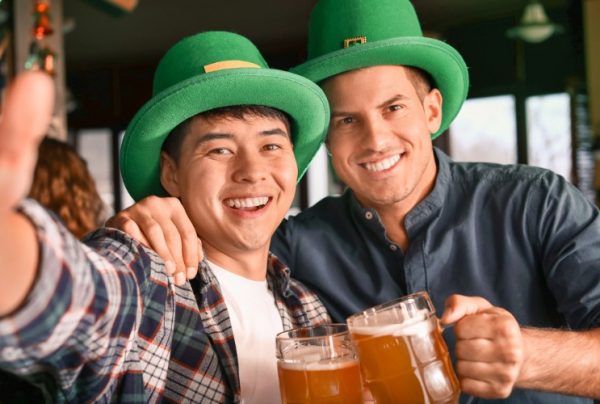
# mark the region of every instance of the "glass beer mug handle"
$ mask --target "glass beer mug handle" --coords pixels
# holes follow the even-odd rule
[[[449,328],[453,327],[456,323],[457,322],[453,322],[448,324],[442,324],[440,318],[436,317],[440,333],[442,333],[446,331]]]

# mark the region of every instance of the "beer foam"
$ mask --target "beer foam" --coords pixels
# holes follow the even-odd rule
[[[352,334],[357,334],[373,336],[385,335],[402,336],[407,336],[431,332],[435,328],[436,324],[435,318],[428,318],[428,310],[421,310],[416,317],[401,323],[383,325],[367,326],[351,326],[350,330]]]
[[[279,366],[284,369],[300,371],[330,371],[358,365],[358,359],[352,358],[338,358],[336,359],[332,359],[324,360],[316,362],[287,362],[279,361]]]
[[[321,360],[322,356],[322,348],[317,346],[293,346],[294,349],[286,350],[283,356],[286,361],[301,362],[317,362]]]

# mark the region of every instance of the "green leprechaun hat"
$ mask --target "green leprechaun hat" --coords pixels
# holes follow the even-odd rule
[[[414,8],[409,0],[320,0],[313,9],[310,17],[307,61],[291,70],[313,81],[318,82],[341,73],[356,69],[378,65],[405,65],[419,68],[429,73],[443,96],[442,122],[439,131],[431,135],[433,139],[438,136],[448,127],[459,111],[467,95],[469,80],[467,68],[461,55],[451,46],[440,40],[424,37]]]
[[[320,88],[310,80],[292,73],[270,68],[256,47],[245,37],[229,32],[214,31],[201,33],[185,38],[170,48],[160,61],[154,76],[153,96],[136,114],[126,130],[121,149],[120,159],[121,171],[126,187],[134,199],[138,200],[149,195],[167,195],[160,182],[160,155],[162,144],[171,131],[182,122],[199,113],[218,108],[239,105],[258,105],[271,107],[286,112],[291,118],[292,139],[300,180],[323,141],[329,121],[329,107],[325,96]]]

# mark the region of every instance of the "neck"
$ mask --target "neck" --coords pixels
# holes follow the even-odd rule
[[[427,165],[422,175],[419,183],[403,198],[389,203],[373,204],[363,203],[363,206],[372,208],[376,210],[385,229],[387,237],[392,241],[401,247],[404,252],[408,249],[410,242],[404,224],[405,219],[411,210],[427,197],[432,190],[435,184],[437,172],[437,166],[433,158],[431,163]]]
[[[229,271],[245,278],[258,281],[266,279],[266,275],[269,250],[267,246],[258,250],[246,251],[235,250],[225,251],[219,249],[207,243],[203,242],[203,247],[206,258],[212,262]]]

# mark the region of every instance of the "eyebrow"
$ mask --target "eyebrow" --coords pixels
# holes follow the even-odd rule
[[[208,132],[198,137],[194,142],[193,148],[196,148],[203,144],[214,140],[227,139],[234,139],[234,135],[230,133],[212,132]],[[274,128],[268,130],[260,131],[258,134],[261,136],[282,136],[291,140],[291,137],[289,133],[279,128]]]
[[[379,109],[396,102],[401,101],[409,100],[409,97],[399,94],[396,95],[384,101],[380,104],[375,107]],[[331,114],[331,118],[335,117],[351,115],[353,114],[352,112],[344,111],[332,111]]]
[[[401,94],[398,94],[394,96],[383,102],[376,107],[378,108],[382,108],[391,104],[395,103],[399,101],[404,101],[409,100],[409,97],[405,96]]]
[[[193,147],[194,150],[203,144],[209,142],[213,140],[226,139],[230,139],[234,138],[232,134],[224,133],[218,133],[208,132],[210,133],[206,133],[195,139]]]
[[[262,131],[261,130],[260,135],[266,136],[277,135],[292,139],[290,133],[279,128],[273,128],[273,129]]]

